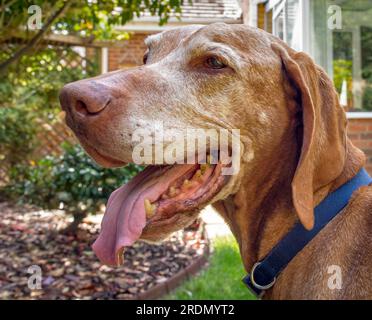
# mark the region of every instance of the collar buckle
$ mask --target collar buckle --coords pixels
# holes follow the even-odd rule
[[[253,266],[250,273],[250,278],[251,282],[257,289],[262,290],[267,290],[271,288],[275,283],[276,281],[276,277],[274,277],[274,278],[270,283],[265,285],[261,285],[256,282],[254,278],[254,273],[256,269],[261,263],[262,262],[256,262]]]

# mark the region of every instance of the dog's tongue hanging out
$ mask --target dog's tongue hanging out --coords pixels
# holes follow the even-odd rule
[[[139,239],[147,223],[158,220],[166,219],[177,213],[196,210],[211,199],[221,188],[225,182],[224,176],[221,175],[221,164],[212,165],[208,164],[186,165],[162,166],[149,166],[135,177],[127,184],[114,191],[109,198],[106,211],[102,221],[101,232],[98,238],[93,245],[93,249],[102,263],[109,265],[118,265],[122,264],[124,246],[129,246]]]

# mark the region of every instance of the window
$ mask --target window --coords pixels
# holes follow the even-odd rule
[[[318,64],[322,66],[333,79],[336,88],[340,96],[340,102],[347,111],[372,111],[372,1],[362,0],[268,0],[265,6],[265,29],[284,40],[295,50],[308,52]],[[335,13],[333,8],[341,8],[341,29],[336,25],[329,27],[329,21]]]
[[[285,0],[283,1],[269,2],[267,7],[266,18],[266,30],[271,32],[289,44],[293,48],[297,50],[302,50],[303,31],[302,18],[302,12],[300,6],[303,0]],[[272,24],[268,23],[267,20],[272,17]]]
[[[299,7],[300,3],[299,0],[288,0],[285,2],[285,6],[286,26],[287,24],[286,31],[286,42],[293,48],[297,50],[301,50],[301,41],[302,33],[301,35],[302,25],[302,14]]]
[[[311,52],[318,63],[320,63],[333,78],[335,86],[340,96],[340,103],[345,107],[347,111],[372,111],[372,1],[356,0],[316,0],[311,2],[311,29],[312,37]],[[341,25],[330,27],[329,22],[338,7],[341,11]]]

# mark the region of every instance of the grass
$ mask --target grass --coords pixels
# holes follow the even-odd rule
[[[240,280],[247,274],[243,268],[237,243],[232,236],[216,238],[212,243],[214,250],[210,258],[210,262],[208,267],[202,271],[192,279],[187,281],[163,299],[180,300],[186,300],[193,299],[197,300],[206,299],[229,299],[246,300],[255,299],[254,297]]]

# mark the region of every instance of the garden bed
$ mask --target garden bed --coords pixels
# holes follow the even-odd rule
[[[208,250],[208,244],[205,238],[202,223],[195,224],[193,228],[178,232],[166,241],[159,245],[142,243],[140,242],[125,251],[124,266],[113,268],[101,265],[91,249],[91,245],[98,235],[100,217],[87,218],[82,225],[76,236],[63,235],[57,232],[66,226],[69,222],[68,217],[61,211],[47,211],[29,206],[16,206],[2,201],[0,205],[0,299],[121,299],[154,298],[158,297],[166,291],[171,289],[187,276],[197,271],[205,261],[206,254]],[[38,290],[29,290],[28,285],[29,274],[28,269],[32,265],[40,266],[42,271],[42,288]]]

